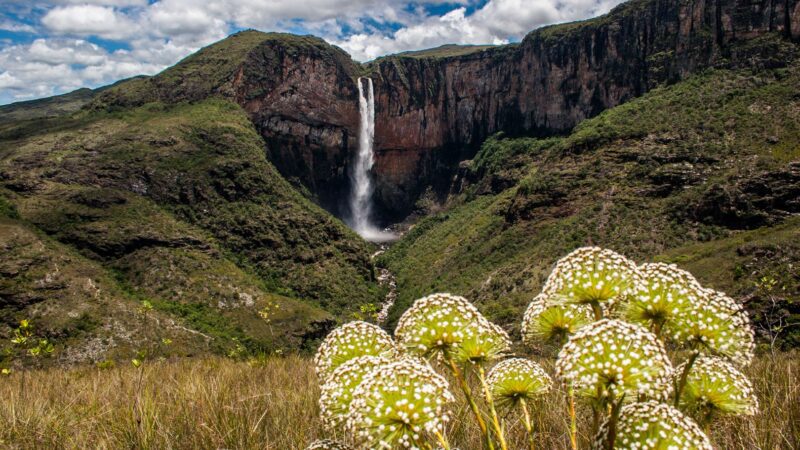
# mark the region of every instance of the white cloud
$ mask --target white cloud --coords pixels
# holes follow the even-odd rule
[[[498,44],[520,39],[530,31],[543,25],[582,19],[595,16],[606,12],[624,0],[491,0],[468,17],[464,8],[458,8],[440,17],[427,17],[418,23],[404,27],[390,34],[370,33],[359,33],[339,39],[329,39],[349,52],[357,60],[364,61],[396,52],[429,48],[451,43],[462,44]]]
[[[81,5],[59,7],[49,10],[42,19],[42,23],[51,31],[62,34],[84,36],[96,36],[107,39],[124,39],[141,32],[140,28],[123,13],[115,10],[114,8],[94,5],[85,4]]]
[[[36,31],[33,27],[27,24],[8,20],[0,20],[0,30],[8,31],[13,32],[19,32],[32,33]]]
[[[85,5],[87,4],[92,5],[120,7],[130,7],[137,6],[142,7],[148,5],[148,0],[59,0],[54,3],[60,4]]]
[[[391,53],[428,48],[450,43],[465,44],[497,44],[520,39],[529,31],[542,25],[586,18],[604,13],[624,0],[490,0],[480,8],[470,13],[467,7],[477,0],[418,0],[412,4],[391,0],[160,0],[151,3],[147,0],[0,0],[8,8],[5,20],[0,14],[0,30],[35,33],[35,27],[15,20],[24,16],[26,23],[40,16],[42,34],[32,42],[25,44],[0,41],[0,104],[16,99],[50,95],[83,86],[93,87],[140,74],[155,74],[200,48],[224,37],[234,28],[253,28],[269,31],[297,31],[316,34],[351,53],[354,59],[364,61]],[[112,52],[88,41],[94,36],[120,42],[123,48]],[[456,4],[462,5],[443,15],[428,15],[425,5]]]
[[[68,64],[72,65],[89,66],[101,64],[107,61],[107,52],[98,46],[83,40],[55,41],[49,41],[45,39],[36,39],[27,49],[27,61],[36,62],[52,65]]]

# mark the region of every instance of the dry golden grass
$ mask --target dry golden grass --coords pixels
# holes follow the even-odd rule
[[[302,449],[311,441],[325,435],[317,416],[318,387],[311,360],[291,356],[271,360],[253,367],[245,363],[222,359],[188,359],[171,362],[152,362],[145,366],[140,399],[141,421],[137,422],[136,406],[138,371],[131,366],[102,371],[96,368],[52,369],[24,374],[18,372],[0,381],[0,447],[17,448],[143,448],[162,449],[181,448]],[[754,383],[761,405],[761,413],[754,418],[719,420],[712,428],[712,438],[719,449],[800,449],[800,362],[795,354],[783,354],[774,359],[760,357],[747,371]],[[539,449],[568,448],[567,429],[569,420],[563,393],[555,392],[536,406],[534,421],[540,433]],[[457,410],[448,432],[452,445],[461,449],[480,449],[479,437],[467,410]],[[511,433],[510,448],[520,449],[525,445],[521,425],[511,416],[507,423]],[[580,417],[579,430],[584,428],[588,417]],[[584,449],[589,437],[580,435]],[[549,370],[552,362],[542,361]]]

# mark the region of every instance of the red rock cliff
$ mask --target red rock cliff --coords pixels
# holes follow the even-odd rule
[[[521,43],[444,57],[430,52],[382,58],[363,66],[353,61],[345,52],[316,38],[245,31],[205,49],[159,75],[143,81],[140,89],[114,90],[102,96],[103,106],[139,104],[149,101],[189,101],[216,94],[228,98],[243,106],[265,140],[269,157],[287,179],[307,189],[325,208],[344,215],[341,203],[348,191],[347,167],[357,146],[358,112],[356,77],[363,75],[374,79],[376,99],[376,210],[386,221],[403,218],[426,189],[445,197],[460,161],[471,158],[484,138],[496,132],[542,135],[566,132],[582,120],[639,95],[661,83],[674,82],[708,66],[783,65],[780,55],[770,54],[769,45],[748,45],[768,35],[800,40],[800,0],[631,0],[604,16],[592,20],[543,28],[530,33]]]
[[[532,32],[519,45],[496,48],[459,56],[439,58],[413,57],[388,57],[369,64],[376,82],[376,129],[378,201],[401,212],[429,185],[445,193],[459,160],[470,158],[484,138],[498,131],[543,135],[567,131],[584,119],[640,95],[660,83],[676,81],[709,66],[747,65],[756,60],[763,64],[783,64],[780,60],[770,60],[770,55],[751,55],[742,43],[772,33],[795,39],[800,38],[800,3],[796,1],[708,0],[681,1],[669,0],[633,0],[594,20],[545,28]]]

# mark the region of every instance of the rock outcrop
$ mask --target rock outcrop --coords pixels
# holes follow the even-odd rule
[[[413,57],[387,57],[370,64],[374,76],[380,80],[376,85],[376,132],[378,200],[384,208],[402,214],[429,185],[444,195],[460,160],[470,158],[489,135],[501,131],[511,134],[547,135],[566,132],[583,120],[635,97],[662,83],[678,81],[706,67],[785,63],[780,54],[773,53],[770,45],[747,46],[754,40],[770,34],[796,39],[800,36],[800,2],[722,0],[714,1],[633,0],[594,20],[548,27],[532,32],[518,45],[488,49],[454,57],[437,58]]]
[[[376,210],[385,221],[396,221],[413,210],[415,201],[426,191],[445,197],[460,162],[473,156],[481,142],[494,133],[548,135],[566,132],[582,120],[638,96],[663,83],[681,80],[703,68],[785,64],[780,41],[800,39],[800,0],[631,0],[604,16],[587,21],[546,27],[532,32],[519,44],[446,53],[420,52],[385,57],[364,65],[353,62],[345,52],[316,38],[246,31],[204,50],[156,77],[143,81],[137,99],[190,100],[203,90],[233,99],[247,111],[266,143],[269,157],[287,179],[304,188],[324,207],[340,215],[345,213],[340,203],[348,188],[347,167],[355,151],[358,122],[356,79],[360,74],[374,78],[376,97]],[[127,104],[131,100],[113,89],[102,96],[101,104]],[[221,67],[211,76],[191,69],[206,62]]]

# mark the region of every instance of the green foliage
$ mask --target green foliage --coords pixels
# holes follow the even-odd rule
[[[228,349],[229,343],[233,342],[238,355],[255,354],[268,350],[263,345],[255,341],[250,337],[238,326],[219,314],[217,309],[204,304],[182,303],[153,300],[151,303],[153,308],[181,318],[195,330],[214,338],[214,344],[218,351],[229,353]]]
[[[0,195],[0,216],[4,216],[13,219],[18,219],[19,215],[14,205],[3,197]]]
[[[107,314],[130,301],[148,300],[200,305],[194,315],[177,308],[159,310],[157,316],[178,314],[182,325],[191,330],[187,317],[212,330],[219,324],[204,319],[215,312],[236,325],[237,332],[252,338],[251,351],[299,348],[310,345],[316,327],[331,321],[333,316],[348,317],[363,304],[375,303],[382,293],[373,278],[368,246],[342,224],[294,190],[265,158],[263,143],[246,114],[235,104],[214,98],[196,103],[173,105],[158,102],[111,112],[82,112],[58,123],[43,121],[38,128],[24,126],[0,138],[1,170],[18,192],[0,195],[0,216],[12,221],[0,229],[0,238],[20,241],[8,248],[8,263],[25,275],[0,280],[14,298],[23,298],[27,292],[42,292],[44,301],[55,302],[60,295],[79,317],[49,315],[44,321],[77,346],[96,335],[111,343],[111,320],[123,321],[122,328],[149,334],[140,324],[119,314]],[[176,328],[168,337],[176,342],[166,353],[191,354],[208,350],[200,333],[186,340]],[[65,288],[60,291],[36,288],[37,281],[57,268],[61,271],[54,283]],[[257,313],[271,302],[281,306],[266,323]],[[2,307],[9,314],[32,307],[25,299]],[[122,344],[119,349],[100,348],[106,358],[135,351]],[[223,328],[213,340],[227,343],[237,334]],[[29,246],[28,241],[47,240],[44,247]],[[220,344],[211,347],[223,354],[227,350]],[[26,264],[29,257],[41,264]],[[36,250],[44,255],[27,255]]]
[[[756,277],[751,272],[774,275],[788,287],[776,297],[775,322],[791,323],[800,289],[785,276],[796,257],[797,222],[769,209],[769,193],[763,199],[743,189],[743,183],[763,184],[771,178],[790,180],[788,164],[800,158],[800,130],[796,100],[800,94],[800,71],[796,62],[782,70],[711,70],[674,85],[656,88],[647,94],[582,122],[568,136],[546,139],[495,137],[488,139],[470,165],[476,181],[444,211],[421,220],[379,260],[397,276],[399,297],[390,316],[391,324],[415,297],[431,291],[449,291],[470,296],[489,317],[514,328],[513,321],[538,291],[557,256],[584,245],[600,245],[618,250],[637,260],[648,258],[678,262],[698,274],[701,282],[738,296],[751,295]],[[772,302],[764,291],[751,304],[756,322],[761,323]],[[798,328],[783,328],[777,343],[794,341]],[[738,229],[759,226],[763,229],[738,235]],[[755,241],[751,247],[741,239],[750,235]],[[734,200],[727,199],[713,192],[728,193]],[[721,213],[727,207],[736,213]]]
[[[483,51],[488,49],[497,48],[493,45],[466,45],[446,44],[441,46],[429,49],[412,51],[401,52],[390,56],[391,57],[431,58],[445,58],[466,55]]]

